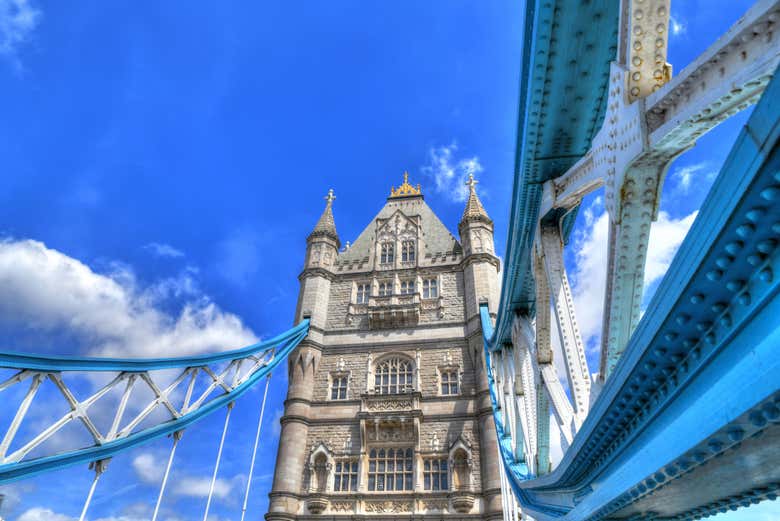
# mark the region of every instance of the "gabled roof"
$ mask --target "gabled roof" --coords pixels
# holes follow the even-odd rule
[[[376,239],[375,235],[377,221],[390,219],[396,212],[400,212],[409,218],[418,217],[421,228],[421,237],[425,247],[425,254],[446,253],[460,251],[461,247],[457,240],[426,203],[421,195],[416,195],[409,197],[389,197],[384,206],[365,229],[361,233],[348,250],[340,253],[338,257],[338,263],[360,260],[371,255]]]

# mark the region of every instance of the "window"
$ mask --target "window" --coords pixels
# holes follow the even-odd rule
[[[415,260],[415,241],[403,241],[402,246],[402,262],[410,262]]]
[[[408,281],[401,281],[400,293],[403,294],[411,294],[415,293],[415,283],[412,279]]]
[[[331,400],[342,400],[347,398],[348,376],[344,375],[332,376],[331,395]]]
[[[434,279],[426,279],[423,281],[422,294],[423,298],[438,298],[438,290],[437,279],[433,278]]]
[[[439,490],[448,490],[448,480],[447,459],[428,459],[424,461],[423,475],[424,479],[424,489],[436,491]]]
[[[446,370],[441,372],[441,395],[457,395],[459,391],[458,390],[458,375],[456,370]]]
[[[392,295],[393,291],[392,290],[392,283],[390,282],[380,282],[378,286],[378,296],[388,296]]]
[[[399,358],[390,358],[377,365],[375,372],[375,392],[379,394],[395,394],[409,392],[413,390],[412,379],[412,365],[410,361]]]
[[[369,454],[368,491],[400,491],[413,489],[413,452],[411,448],[378,448],[373,448]]]
[[[358,469],[358,464],[357,460],[344,460],[335,462],[334,485],[334,491],[357,491]]]
[[[367,303],[370,293],[370,288],[369,284],[358,284],[357,287],[356,303],[360,304]]]
[[[390,242],[386,242],[381,244],[381,249],[380,262],[383,264],[394,263],[394,244]]]

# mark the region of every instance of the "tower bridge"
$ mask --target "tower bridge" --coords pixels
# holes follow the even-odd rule
[[[0,454],[0,485],[80,464],[94,474],[80,517],[86,520],[94,493],[113,456],[166,436],[172,440],[152,519],[156,520],[183,433],[193,424],[221,412],[223,424],[203,519],[207,519],[235,400],[258,384],[268,389],[272,369],[285,361],[289,381],[267,521],[387,518],[392,519],[695,520],[776,498],[780,489],[780,254],[780,81],[775,74],[780,58],[780,1],[757,0],[741,19],[677,75],[666,59],[671,6],[668,0],[599,1],[531,0],[525,3],[516,165],[510,182],[512,200],[503,265],[494,250],[493,221],[480,200],[473,176],[456,238],[425,201],[423,188],[404,179],[354,242],[343,247],[335,226],[333,190],[328,193],[324,211],[308,237],[294,327],[278,336],[243,349],[191,357],[148,359],[72,358],[0,352],[1,392],[21,398],[5,409]],[[664,177],[671,162],[722,121],[753,105],[753,109],[667,272],[645,310],[641,305],[650,226],[658,215]],[[599,367],[589,367],[562,253],[582,198],[602,187],[610,224]],[[68,411],[46,426],[25,422],[30,408],[52,398],[39,390],[51,384]],[[240,517],[246,517],[258,444],[268,442],[263,394]],[[65,449],[52,442],[75,425],[89,440]],[[551,421],[561,436],[563,458],[554,467],[551,460]],[[148,398],[140,408],[127,406],[140,393]],[[565,386],[554,363],[557,355],[565,368]]]

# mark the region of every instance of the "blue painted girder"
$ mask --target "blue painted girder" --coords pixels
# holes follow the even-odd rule
[[[496,332],[491,342],[492,350],[511,340],[511,317],[515,311],[533,313],[535,302],[534,282],[531,273],[531,250],[539,215],[543,182],[561,175],[589,150],[593,138],[603,122],[607,98],[610,63],[615,60],[618,32],[619,2],[615,0],[528,0],[524,12],[523,46],[519,95],[519,117],[511,211]],[[564,232],[570,228],[573,215],[564,219]]]
[[[511,470],[510,461],[504,460],[512,485],[526,513],[541,521],[555,519],[577,520],[642,518],[687,520],[776,497],[780,486],[780,243],[780,79],[776,74],[735,144],[696,219],[627,346],[626,351],[562,461],[551,474],[533,479]],[[483,307],[483,327],[489,331],[489,316]]]

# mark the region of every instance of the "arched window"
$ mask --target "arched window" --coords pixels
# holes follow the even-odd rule
[[[413,373],[411,361],[398,357],[394,357],[383,360],[376,366],[375,373],[375,385],[374,392],[380,394],[394,394],[410,392],[414,390],[413,381]]]
[[[390,242],[385,242],[381,244],[380,253],[380,264],[390,264],[394,262],[394,243]]]
[[[402,241],[402,262],[410,262],[415,260],[415,242],[410,240]]]

